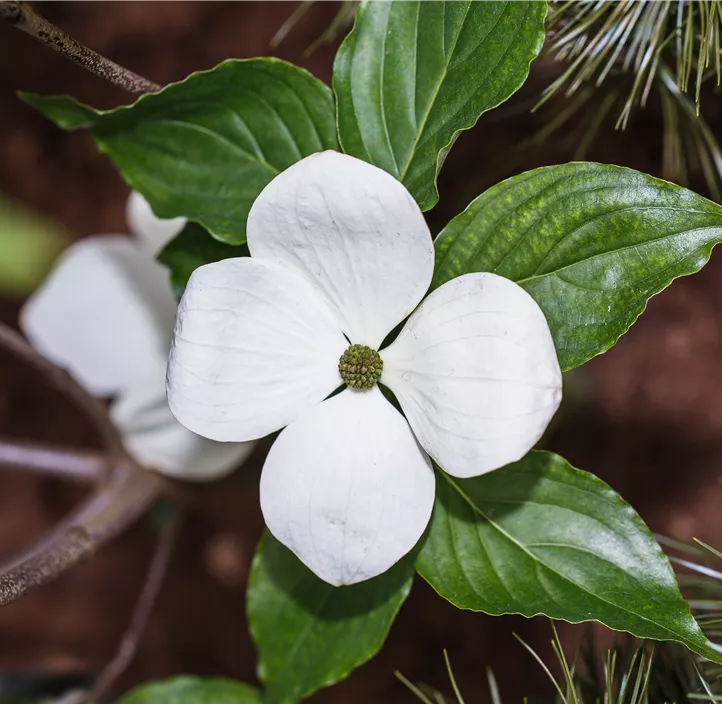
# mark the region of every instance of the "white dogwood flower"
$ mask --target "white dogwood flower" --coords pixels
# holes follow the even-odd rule
[[[419,304],[431,284],[435,249],[421,211],[404,186],[386,172],[352,157],[329,151],[307,157],[277,176],[254,202],[246,225],[250,256],[206,265],[195,270],[180,304],[168,370],[168,396],[171,409],[184,426],[219,442],[256,439],[283,428],[264,463],[260,491],[263,514],[271,532],[321,578],[334,585],[356,583],[386,571],[416,544],[430,519],[436,486],[430,457],[448,473],[460,477],[480,475],[519,459],[539,440],[561,399],[561,374],[548,324],[536,302],[518,285],[495,274],[469,273],[442,285]],[[394,392],[406,418],[385,398],[376,381]],[[384,338],[411,313],[396,340],[384,348]]]
[[[162,220],[155,216],[141,195],[132,193],[125,211],[135,239],[122,236],[96,236],[82,240],[65,251],[42,286],[25,305],[21,314],[21,325],[30,342],[45,356],[66,369],[92,394],[99,397],[114,397],[109,412],[122,434],[126,448],[144,465],[183,479],[214,479],[237,467],[251,452],[254,443],[216,443],[197,435],[178,423],[168,408],[165,392],[165,371],[177,306],[170,285],[168,271],[154,260],[154,254],[185,226],[185,219]]]

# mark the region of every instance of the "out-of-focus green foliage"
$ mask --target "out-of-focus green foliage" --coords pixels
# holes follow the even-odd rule
[[[149,684],[139,687],[121,699],[119,704],[261,704],[261,695],[257,690],[243,683],[226,679],[190,677],[186,676],[176,678],[163,682]]]
[[[0,196],[0,296],[19,299],[25,297],[37,287],[49,270],[58,254],[67,245],[67,237],[58,225]]]

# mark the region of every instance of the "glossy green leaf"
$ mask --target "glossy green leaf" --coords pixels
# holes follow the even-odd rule
[[[255,689],[242,683],[219,678],[179,677],[168,681],[144,685],[137,688],[119,700],[118,704],[260,704],[263,700],[259,692]]]
[[[474,479],[459,480],[439,472],[437,480],[437,499],[427,539],[417,559],[417,569],[438,593],[458,607],[493,614],[543,615],[575,623],[596,620],[615,630],[626,631],[643,638],[677,641],[711,660],[722,662],[722,650],[707,641],[680,593],[671,566],[648,528],[630,505],[601,480],[568,464],[564,459],[551,453],[533,451],[520,461]]]
[[[414,2],[366,2],[359,7],[354,28],[340,48],[334,65],[334,87],[337,98],[339,136],[343,151],[383,168],[403,182],[425,211],[438,201],[436,178],[448,151],[460,132],[473,126],[482,113],[508,99],[526,80],[531,60],[537,56],[543,44],[546,3],[524,0],[475,2],[451,0],[444,2],[423,0]]]
[[[24,93],[23,98],[64,129],[89,128],[100,150],[108,155],[128,183],[145,196],[159,217],[184,216],[205,226],[219,239],[234,244],[244,244],[247,214],[255,198],[274,176],[303,157],[322,150],[337,148],[333,101],[330,89],[304,70],[276,59],[227,60],[211,70],[192,74],[182,82],[169,85],[158,93],[142,96],[134,105],[99,112],[65,96],[43,97]]]
[[[259,544],[254,559],[249,583],[247,607],[251,630],[259,653],[258,673],[266,688],[265,701],[269,704],[288,704],[299,701],[320,688],[337,682],[368,660],[381,648],[393,621],[410,590],[414,571],[412,559],[406,558],[382,575],[366,582],[344,587],[334,587],[320,580],[287,549],[267,533]]]
[[[248,245],[229,245],[213,238],[207,230],[196,223],[188,223],[182,231],[165,246],[157,256],[158,261],[167,266],[170,271],[171,284],[176,296],[180,298],[193,271],[200,266],[225,259],[236,257],[249,256]]]
[[[629,169],[593,163],[573,163],[537,169],[501,182],[474,200],[462,213],[451,221],[436,240],[436,268],[432,288],[466,272],[491,271],[518,282],[536,299],[545,314],[551,328],[562,369],[568,370],[609,349],[643,312],[648,299],[671,283],[674,278],[694,273],[708,261],[713,246],[722,240],[722,207],[686,189]]]

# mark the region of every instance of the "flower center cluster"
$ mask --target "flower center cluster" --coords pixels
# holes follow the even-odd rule
[[[383,362],[378,352],[365,345],[353,344],[340,356],[338,368],[343,381],[350,387],[357,390],[367,390],[372,388],[380,378],[383,368]]]

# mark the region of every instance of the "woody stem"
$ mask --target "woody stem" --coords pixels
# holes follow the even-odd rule
[[[119,435],[101,404],[90,396],[70,376],[40,355],[24,341],[20,335],[0,323],[0,349],[11,354],[29,366],[72,403],[88,415],[105,447],[104,457],[108,470],[101,475],[104,480],[94,493],[79,506],[71,516],[53,529],[51,533],[14,560],[0,567],[0,607],[9,604],[33,588],[51,581],[80,561],[92,555],[99,547],[136,520],[161,493],[169,483],[158,475],[143,468],[125,452]],[[17,465],[23,453],[19,444],[7,443],[5,447],[5,465]],[[25,457],[39,467],[48,465],[46,450],[31,453],[25,452]],[[83,470],[89,474],[90,463]],[[96,463],[93,469],[99,469],[100,465]]]
[[[48,21],[32,9],[28,3],[18,0],[1,0],[0,5],[0,17],[21,30],[32,36],[78,65],[134,94],[141,94],[160,90],[161,86],[126,69],[84,45]]]

